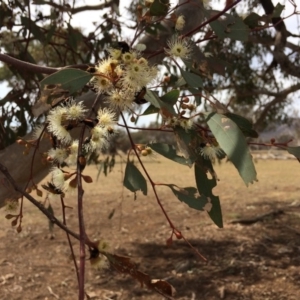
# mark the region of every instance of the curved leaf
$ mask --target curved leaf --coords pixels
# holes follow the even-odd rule
[[[127,161],[127,162],[123,184],[126,188],[135,193],[135,192],[141,190],[145,196],[146,194],[147,196],[147,183],[141,172],[136,167],[133,162],[129,161]]]
[[[185,203],[190,207],[197,210],[204,210],[206,205],[208,201],[206,197],[204,195],[202,196],[196,195],[197,193],[197,189],[193,187],[180,188],[176,187],[176,189],[174,185],[168,185],[174,194],[180,201]]]
[[[144,98],[149,102],[155,107],[166,111],[172,115],[176,115],[176,113],[173,107],[173,104],[171,103],[163,102],[156,92],[154,92],[148,89],[146,89],[146,93]],[[170,95],[170,97],[168,96],[170,99],[171,97]],[[166,93],[165,97],[167,95]]]
[[[151,149],[163,156],[178,163],[185,165],[190,165],[190,161],[187,159],[183,157],[178,155],[174,146],[164,143],[153,143],[148,145]]]
[[[203,86],[202,78],[198,75],[195,74],[188,71],[185,71],[181,70],[182,77],[183,77],[187,84],[191,87],[198,88]]]
[[[258,137],[258,133],[253,129],[253,123],[251,122],[247,119],[241,116],[231,113],[227,112],[229,113],[225,113],[225,115],[238,125],[238,126],[241,130],[245,136],[249,137],[256,138]]]
[[[255,167],[253,163],[252,157],[249,150],[247,143],[243,134],[237,125],[229,118],[224,115],[215,113],[210,113],[207,118],[207,123],[218,142],[220,146],[237,169],[241,177],[244,181],[247,186],[257,180]]]
[[[286,149],[288,152],[289,153],[293,155],[299,160],[300,160],[300,148],[299,146],[297,147],[287,147]]]
[[[212,190],[216,185],[217,183],[215,178],[209,179],[207,175],[207,171],[204,166],[199,166],[196,162],[194,172],[195,170],[195,178],[198,190],[200,194],[200,195],[204,195],[210,199],[211,208],[208,212],[209,215],[212,220],[219,228],[223,228],[223,224],[222,213],[219,197],[214,195],[212,191]],[[211,161],[208,162],[210,165],[212,169]]]
[[[226,14],[226,19],[222,20],[216,20],[210,23],[209,23],[212,29],[216,34],[217,36],[221,38],[225,38],[227,37],[233,40],[246,41],[248,40],[249,30],[248,26],[244,23],[241,17],[237,17],[232,15]]]
[[[82,89],[90,80],[93,76],[93,75],[87,72],[81,70],[75,69],[69,68],[71,69],[64,69],[54,73],[44,79],[40,82],[42,87],[46,85],[57,85],[61,88],[65,90],[69,91],[70,95]]]
[[[169,0],[154,0],[150,8],[150,15],[153,16],[164,16],[168,13],[169,5]]]
[[[143,115],[149,115],[154,113],[158,113],[159,112],[159,108],[156,107],[152,104],[150,104],[145,110],[142,114]]]
[[[163,102],[171,105],[175,105],[175,104],[178,100],[178,99],[180,92],[179,90],[171,90],[171,91],[161,97],[161,101],[163,101]]]

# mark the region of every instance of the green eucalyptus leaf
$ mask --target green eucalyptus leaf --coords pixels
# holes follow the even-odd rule
[[[300,158],[300,148],[299,146],[297,147],[287,147],[286,149],[288,152],[289,153],[293,155],[299,160]]]
[[[200,100],[202,99],[201,96],[201,92],[198,90],[190,87],[189,90],[194,96],[195,102],[197,106],[201,105],[202,101]]]
[[[258,134],[253,128],[253,123],[251,122],[247,119],[239,115],[237,115],[229,112],[224,114],[234,122],[236,123],[246,137],[258,138]]]
[[[217,183],[215,178],[209,179],[207,175],[207,170],[205,166],[204,165],[200,165],[196,163],[194,168],[195,174],[195,178],[197,186],[197,188],[200,194],[206,196],[209,200],[210,205],[211,203],[211,208],[207,211],[209,215],[212,220],[219,228],[223,228],[223,223],[221,207],[219,197],[214,195],[212,191],[212,190],[216,185]],[[206,161],[209,165],[208,167],[212,169],[213,171],[213,169],[212,165],[210,161]]]
[[[210,203],[212,206],[212,207],[208,212],[209,215],[211,219],[219,228],[223,228],[223,222],[221,206],[219,197],[217,196],[212,195],[210,198]]]
[[[231,119],[224,115],[215,113],[210,113],[207,118],[207,123],[212,132],[217,140],[220,146],[237,169],[241,177],[247,186],[257,180],[256,172],[254,164],[247,143],[243,134],[239,128]]]
[[[67,41],[68,43],[72,49],[72,50],[77,51],[77,48],[80,43],[81,43],[83,38],[81,34],[78,30],[75,30],[69,23],[67,24],[68,30],[68,37]]]
[[[161,101],[157,93],[157,92],[152,91],[148,89],[146,89],[146,93],[144,97],[147,101],[151,103],[154,107],[159,108],[161,108],[161,103],[160,103]]]
[[[94,76],[89,73],[81,70],[75,69],[69,68],[71,69],[64,69],[54,73],[44,79],[40,82],[42,87],[46,85],[57,85],[61,88],[68,91],[71,94],[81,90],[90,80],[90,79]]]
[[[164,16],[168,13],[169,5],[169,0],[154,0],[150,8],[150,15],[153,16]]]
[[[127,162],[123,184],[126,188],[135,193],[135,192],[141,190],[145,196],[146,194],[147,196],[147,183],[145,179],[142,174],[134,164],[134,163],[128,160]]]
[[[144,98],[149,102],[155,107],[160,109],[164,111],[164,110],[168,111],[171,115],[176,115],[176,113],[174,109],[172,104],[163,102],[156,92],[154,92],[148,89],[146,89],[146,93]]]
[[[40,27],[36,25],[36,23],[32,21],[28,18],[23,16],[21,16],[21,22],[25,27],[26,28],[32,33],[34,37],[40,41],[41,43],[45,43],[44,42],[46,38],[45,35],[42,31]]]
[[[178,100],[178,99],[180,92],[179,90],[172,90],[170,91],[161,97],[161,101],[163,101],[163,102],[171,105],[175,105],[175,104]]]
[[[194,147],[194,142],[197,137],[197,133],[194,129],[186,130],[180,126],[176,126],[174,129],[174,133],[176,140],[178,149],[183,155],[189,163],[190,168],[196,159]]]
[[[201,196],[202,194],[208,196],[208,197],[213,195],[212,190],[217,184],[215,178],[209,179],[207,176],[207,171],[205,167],[203,166],[199,166],[199,163],[196,163],[194,168],[195,174],[195,178],[197,186],[199,192]]]
[[[48,33],[46,35],[44,45],[49,43],[55,32],[56,28],[56,26],[55,25],[51,25],[49,28]]]
[[[243,22],[242,18],[226,14],[226,18],[223,20],[216,20],[210,23],[209,23],[212,29],[216,34],[219,37],[224,39],[225,38],[229,38],[233,40],[246,41],[248,40],[249,30],[248,26]]]
[[[150,104],[145,110],[142,114],[143,115],[148,115],[152,114],[157,113],[159,112],[159,108],[156,107],[152,104]]]
[[[272,15],[273,18],[278,18],[282,15],[281,14],[285,7],[286,6],[279,3],[278,2],[274,9]]]
[[[178,87],[180,87],[187,84],[186,83],[186,82],[184,78],[182,77],[181,77],[175,82],[175,86]]]
[[[171,145],[164,143],[152,143],[148,145],[151,149],[163,156],[171,160],[180,164],[186,165],[190,165],[190,161],[182,156],[180,156],[178,155],[175,147]]]
[[[197,88],[202,88],[203,84],[202,79],[200,76],[195,74],[188,71],[181,70],[182,77],[183,77],[186,82],[190,87]]]
[[[201,196],[197,195],[197,189],[193,187],[179,188],[173,185],[168,185],[174,194],[180,201],[185,203],[190,207],[197,210],[204,210],[205,206],[207,203],[207,199],[205,196]]]
[[[259,27],[259,22],[261,18],[261,16],[256,13],[252,12],[244,19],[244,23],[252,29],[255,28]]]

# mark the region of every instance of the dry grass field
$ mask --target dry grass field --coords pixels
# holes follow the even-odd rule
[[[148,197],[138,193],[136,201],[131,192],[122,187],[122,170],[126,165],[117,163],[112,173],[107,177],[101,174],[99,180],[85,186],[84,208],[88,234],[91,238],[105,240],[109,245],[110,251],[117,254],[130,256],[138,265],[140,270],[149,274],[153,278],[165,279],[177,289],[176,298],[181,300],[248,299],[300,300],[300,166],[296,160],[282,161],[265,160],[256,162],[259,182],[246,188],[233,166],[226,162],[215,167],[220,180],[213,193],[220,196],[223,211],[224,229],[218,229],[204,212],[195,211],[183,204],[165,187],[157,187],[162,202],[174,224],[200,252],[207,259],[206,263],[199,259],[183,240],[175,240],[172,247],[166,247],[166,241],[171,232],[148,184]],[[5,219],[5,209],[0,210],[0,300],[55,299],[72,300],[77,298],[77,287],[76,278],[65,234],[54,226],[55,239],[50,239],[47,219],[26,200],[24,211],[23,231],[18,235],[10,225],[10,221]],[[145,288],[128,276],[119,274],[108,268],[99,271],[91,267],[87,261],[86,282],[86,291],[92,299],[108,300],[163,299],[163,297]],[[146,160],[146,166],[155,182],[166,183],[174,183],[181,187],[194,186],[193,170],[175,163],[158,158],[157,160]],[[250,225],[232,224],[230,221],[241,218],[251,218],[279,209],[283,210],[282,214],[267,217]],[[72,230],[77,231],[77,214],[75,197],[66,197],[66,204],[74,208],[68,210],[67,221]],[[97,170],[95,166],[89,166],[84,173],[96,178]],[[60,204],[52,201],[56,216],[61,219]],[[115,212],[111,219],[108,218],[114,208]]]

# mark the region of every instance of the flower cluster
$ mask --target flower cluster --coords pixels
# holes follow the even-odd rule
[[[51,110],[50,111],[47,117],[48,125],[48,131],[54,135],[57,139],[61,141],[61,143],[66,145],[72,143],[72,138],[70,134],[70,129],[76,126],[79,122],[83,120],[85,116],[86,110],[84,107],[82,102],[77,103],[73,100],[70,100],[66,105],[56,107]]]
[[[141,57],[137,51],[132,50],[127,52],[120,49],[109,49],[109,58],[103,60],[95,67],[91,81],[91,83],[99,94],[104,94],[109,105],[122,111],[122,110],[130,108],[134,102],[135,96],[143,88],[153,81],[157,75],[157,68],[154,66],[150,66],[145,58]]]
[[[50,111],[47,118],[48,124],[47,130],[54,136],[57,141],[56,145],[48,151],[48,161],[52,161],[61,165],[65,163],[69,165],[77,163],[78,144],[78,140],[73,140],[70,133],[70,130],[81,122],[84,122],[86,110],[82,102],[77,103],[72,100],[66,105],[56,107]],[[105,108],[103,109],[99,109],[97,115],[97,119],[92,123],[89,136],[84,143],[84,152],[89,153],[104,150],[108,145],[110,137],[115,133],[114,128],[116,121],[116,115],[111,109]]]
[[[193,123],[192,119],[188,118],[174,116],[172,117],[165,118],[164,122],[165,126],[170,127],[174,127],[179,126],[187,130],[191,129],[193,127]]]

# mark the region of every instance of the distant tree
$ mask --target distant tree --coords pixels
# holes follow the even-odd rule
[[[194,166],[196,187],[180,187],[171,183],[159,183],[170,188],[177,198],[192,208],[206,211],[217,226],[223,227],[220,199],[211,192],[218,182],[212,161],[226,157],[233,163],[246,185],[256,181],[256,171],[248,148],[249,138],[257,138],[257,132],[271,122],[281,122],[288,117],[287,108],[292,96],[300,91],[300,62],[299,32],[286,28],[285,20],[298,14],[296,3],[289,1],[294,8],[290,16],[281,17],[284,6],[280,4],[274,6],[271,0],[251,1],[226,1],[221,12],[214,9],[215,2],[203,4],[201,0],[179,0],[177,6],[171,7],[168,0],[131,1],[128,5],[128,22],[123,22],[119,12],[119,0],[112,0],[93,6],[79,5],[74,1],[37,0],[33,2],[12,0],[1,2],[0,10],[1,60],[0,81],[7,83],[10,90],[0,102],[0,169],[2,173],[0,195],[1,205],[6,199],[11,207],[20,203],[19,213],[7,215],[19,233],[22,229],[22,205],[24,196],[40,209],[50,220],[80,242],[80,264],[73,263],[78,271],[79,299],[84,299],[85,246],[89,248],[91,261],[100,261],[105,257],[116,270],[129,274],[152,289],[172,300],[172,287],[165,281],[152,281],[148,275],[140,272],[128,258],[109,253],[103,246],[92,241],[86,236],[83,215],[83,192],[82,181],[91,182],[92,178],[84,173],[86,163],[108,149],[117,149],[111,142],[118,139],[116,126],[123,127],[129,142],[129,151],[124,176],[124,186],[135,194],[139,191],[147,195],[147,178],[170,227],[171,237],[166,241],[169,246],[174,237],[188,241],[171,221],[160,200],[154,181],[147,172],[142,157],[157,153],[183,165]],[[74,188],[78,190],[79,230],[78,234],[54,217],[51,206],[45,207],[29,193],[34,189],[41,198],[45,193],[47,198],[54,195],[60,197],[65,217],[63,201],[69,190]],[[99,11],[99,20],[90,32],[72,25],[73,16],[87,11]],[[300,159],[300,147],[289,147],[289,140],[277,143],[275,138],[263,146],[282,148]],[[158,114],[157,123],[148,128],[137,128],[136,120],[150,114]],[[48,171],[52,165],[51,181],[41,189],[37,183]],[[71,172],[67,167],[72,164],[77,164],[77,172]],[[106,163],[106,167],[114,167],[113,155]],[[130,153],[134,153],[140,169],[131,157]],[[125,42],[123,35],[132,32]],[[130,115],[130,122],[126,121],[125,114]],[[133,130],[141,130],[134,137]],[[198,251],[189,244],[200,257]]]

